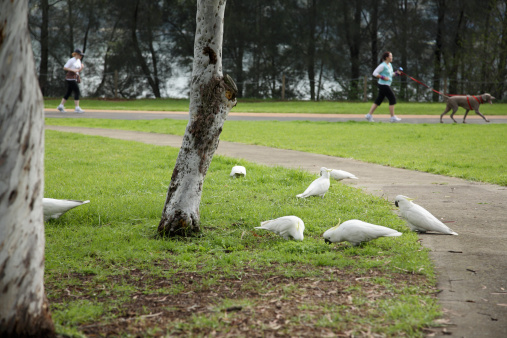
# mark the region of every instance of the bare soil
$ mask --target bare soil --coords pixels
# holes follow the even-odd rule
[[[379,325],[369,321],[358,320],[377,312],[375,301],[395,296],[394,292],[382,285],[372,282],[372,278],[381,277],[388,279],[399,289],[409,285],[419,285],[427,283],[425,276],[403,273],[385,273],[372,269],[361,275],[339,270],[335,268],[323,267],[321,271],[326,274],[326,279],[305,277],[299,278],[272,275],[272,271],[260,271],[247,267],[241,273],[241,279],[220,277],[221,273],[207,274],[180,272],[161,277],[150,275],[149,271],[133,269],[126,274],[97,279],[92,275],[81,275],[61,276],[61,281],[71,277],[72,285],[60,286],[66,284],[52,278],[53,282],[47,283],[46,288],[52,305],[80,300],[87,300],[111,305],[111,310],[98,322],[83,323],[77,328],[89,337],[102,336],[145,336],[149,330],[151,336],[206,336],[227,337],[231,336],[266,337],[295,336],[307,337],[344,336],[372,336],[372,325]],[[197,316],[203,316],[217,323],[202,325],[188,325]],[[127,294],[114,292],[111,286],[116,284],[127,285],[131,291]],[[330,313],[330,308],[339,309],[340,323],[328,324],[337,316],[336,312]],[[166,291],[179,284],[181,292],[172,295]],[[204,281],[215,277],[215,282],[210,285]],[[310,270],[316,267],[302,267]],[[393,324],[385,322],[381,325]]]

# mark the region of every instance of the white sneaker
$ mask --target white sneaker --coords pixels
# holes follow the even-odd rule
[[[60,104],[57,108],[60,112],[65,113],[66,112],[63,105]]]
[[[395,117],[397,116],[393,116],[390,118],[390,122],[393,123],[401,121],[401,118]]]
[[[366,120],[369,122],[374,122],[372,115],[368,113],[368,114],[365,115]]]
[[[84,113],[84,112],[80,107],[76,107],[75,110],[76,113]]]

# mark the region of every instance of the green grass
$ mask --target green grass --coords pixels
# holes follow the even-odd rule
[[[376,333],[387,335],[397,335],[408,332],[414,336],[422,336],[422,328],[430,325],[440,313],[434,296],[434,271],[426,249],[422,249],[418,239],[391,210],[393,206],[387,201],[334,181],[325,198],[296,199],[295,195],[303,191],[315,177],[305,172],[278,167],[273,168],[215,155],[205,181],[200,209],[202,235],[194,238],[160,239],[155,235],[178,149],[47,130],[46,135],[45,156],[45,197],[65,199],[90,199],[91,203],[69,211],[60,218],[46,223],[46,289],[59,333],[73,335],[81,333],[103,335],[108,332],[120,335],[151,332],[183,333],[200,336],[212,330],[224,333],[231,329],[231,321],[241,316],[259,334],[270,332],[260,309],[277,301],[287,305],[295,299],[307,309],[281,306],[281,310],[298,313],[281,331],[288,335],[316,323],[326,330]],[[325,244],[321,235],[336,222],[356,218],[394,228],[404,233],[402,237],[378,239],[359,247]],[[254,230],[260,221],[294,213],[306,222],[304,242],[286,241],[275,235]],[[218,292],[213,301],[191,317],[163,322],[164,316],[186,310],[170,300],[200,295],[197,300],[208,299],[209,292]],[[229,179],[230,168],[237,164],[248,166],[248,175],[242,179]],[[321,301],[305,298],[311,293],[327,289],[335,294]],[[227,315],[223,308],[238,304],[246,308],[241,312]],[[323,320],[321,313],[331,313],[330,321]],[[113,326],[124,331],[106,331]]]
[[[227,141],[281,148],[355,159],[367,162],[461,178],[473,181],[480,181],[507,186],[507,144],[504,139],[507,132],[507,124],[470,125],[456,124],[397,124],[344,122],[317,122],[297,121],[287,122],[265,121],[226,121],[220,139]],[[142,131],[156,133],[183,135],[187,121],[183,120],[137,120],[133,121],[98,119],[65,119],[47,118],[45,124],[93,127]]]
[[[240,99],[237,106],[233,108],[232,112],[277,113],[333,114],[367,114],[373,102],[328,101],[321,101],[317,102],[307,101],[286,101],[266,100]],[[189,99],[149,99],[121,100],[91,99],[85,98],[81,100],[82,109],[128,110],[167,111],[189,111]],[[446,106],[442,103],[411,103],[401,102],[396,105],[396,115],[440,115]],[[487,116],[507,114],[507,104],[503,103],[496,103],[492,105],[483,105],[482,112]],[[62,99],[51,99],[47,98],[45,101],[45,108],[56,108]],[[387,102],[376,110],[376,114],[388,114]],[[463,116],[464,110],[460,109],[457,116]],[[70,106],[74,103],[69,102]]]

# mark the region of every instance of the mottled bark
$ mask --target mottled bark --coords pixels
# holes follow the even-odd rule
[[[222,57],[223,23],[226,0],[199,0],[197,5],[196,28],[193,68],[190,95],[190,105],[189,120],[172,177],[158,230],[161,235],[191,235],[200,232],[200,220],[199,207],[204,179],[215,151],[218,146],[220,133],[229,111],[236,103],[237,88],[231,78],[222,75]]]
[[[0,337],[23,336],[54,336],[54,328],[49,312],[43,284],[44,264],[44,248],[45,244],[42,207],[43,185],[44,128],[42,95],[37,84],[35,66],[27,25],[27,1],[1,1],[0,6],[0,73],[0,310]]]

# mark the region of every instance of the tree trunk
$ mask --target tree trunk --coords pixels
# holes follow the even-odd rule
[[[351,62],[351,70],[350,74],[351,78],[351,82],[349,88],[348,98],[351,100],[358,100],[359,84],[358,80],[360,75],[360,64],[361,24],[362,0],[356,0],[354,9],[351,10],[352,21],[350,21],[348,1],[344,1],[344,8],[343,12],[344,16],[344,26],[346,39],[349,50]]]
[[[504,80],[507,76],[507,20],[503,20],[501,27],[501,35],[499,57],[498,59],[499,61],[497,65],[497,76],[498,82],[497,87],[495,91],[496,95],[495,97],[499,100],[503,98],[505,88],[505,84]],[[507,17],[507,5],[504,9],[504,17]]]
[[[44,268],[44,249],[45,243],[42,206],[43,188],[44,125],[42,96],[37,82],[32,80],[36,77],[35,65],[27,25],[28,1],[1,1],[0,7],[0,78],[5,80],[0,81],[0,176],[0,337],[21,336],[54,336],[54,329],[45,295],[43,280]]]
[[[138,0],[136,3],[134,14],[132,30],[131,34],[132,36],[132,41],[134,48],[134,50],[142,70],[146,77],[155,97],[159,98],[161,97],[160,90],[158,83],[152,78],[151,73],[147,64],[146,63],[137,38],[137,27],[139,8],[140,1]]]
[[[316,22],[317,8],[316,0],[308,1],[308,6],[309,26],[308,32],[309,36],[307,54],[307,70],[309,82],[310,90],[310,97],[311,101],[315,101],[315,40]]]
[[[41,35],[40,39],[41,57],[39,71],[39,84],[43,95],[47,95],[48,77],[49,68],[48,70],[49,48],[48,30],[49,14],[49,5],[48,0],[41,0],[42,23],[41,24]]]
[[[401,55],[401,65],[405,70],[407,68],[408,54],[409,49],[408,44],[409,39],[408,36],[410,28],[409,7],[408,1],[404,0],[399,6],[400,13],[399,18],[400,22],[401,30],[400,34],[401,38],[399,42],[402,47],[400,51]],[[399,96],[406,101],[408,101],[407,82],[400,78],[401,85],[400,88]],[[395,70],[399,68],[400,62],[396,62],[397,66]]]
[[[168,236],[181,235],[187,236],[200,232],[200,220],[199,207],[202,192],[203,182],[214,153],[218,146],[220,133],[229,111],[236,103],[236,86],[231,78],[222,76],[222,57],[223,23],[226,0],[198,0],[196,21],[197,25],[194,46],[193,70],[191,83],[189,120],[172,177],[158,230],[159,234]]]
[[[458,76],[459,66],[462,60],[462,29],[466,26],[464,22],[466,19],[464,14],[464,10],[465,9],[461,8],[453,44],[453,50],[449,58],[447,69],[447,73],[449,77],[450,81],[449,86],[449,92],[452,94],[457,94],[460,92],[458,88]]]
[[[377,0],[372,0],[372,5],[371,11],[370,34],[371,47],[370,52],[371,64],[370,77],[373,71],[378,65],[378,58],[379,60],[378,53],[378,16],[379,6]],[[374,84],[371,91],[373,100],[376,97],[378,92],[376,84]]]
[[[68,35],[69,39],[68,41],[69,55],[73,53],[75,49],[74,42],[74,21],[72,13],[72,5],[71,0],[67,0],[68,13],[68,17],[67,17],[69,28]]]
[[[237,52],[237,56],[235,61],[235,71],[237,82],[238,90],[237,97],[241,98],[243,97],[244,87],[244,72],[243,67],[244,49],[244,45],[240,45],[238,48]]]
[[[112,68],[109,61],[110,59],[109,55],[110,57],[111,44],[107,44],[106,52],[104,54],[104,61],[103,72],[102,76],[101,81],[95,92],[92,96],[101,96],[103,93],[106,97],[108,94],[104,89],[106,82],[108,73],[109,73],[111,68]],[[115,36],[118,24],[119,24],[120,18],[117,18],[113,27],[109,38],[108,41],[113,42],[116,40]]]
[[[443,34],[445,14],[445,0],[438,0],[437,3],[438,12],[436,40],[436,44],[434,54],[434,70],[433,89],[440,91],[440,80],[442,73],[442,66],[441,62],[443,42]],[[433,96],[433,101],[438,102],[440,95],[434,91]]]

